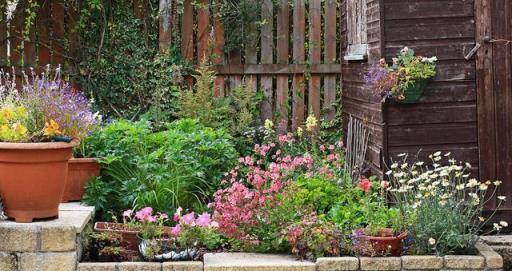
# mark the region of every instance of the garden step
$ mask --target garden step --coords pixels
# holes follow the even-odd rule
[[[483,241],[489,245],[494,246],[512,246],[512,235],[499,235],[495,236],[482,236],[480,237]]]
[[[82,250],[81,239],[86,226],[90,223],[94,212],[94,208],[81,205],[77,203],[67,203],[61,205],[59,209],[59,218],[50,220],[37,221],[33,223],[16,223],[13,221],[0,221],[0,271],[75,271],[77,261],[81,259]]]
[[[251,253],[208,253],[204,255],[204,271],[276,271],[280,270],[293,271],[315,271],[316,267],[314,263],[306,261],[297,261],[296,257],[287,255],[275,255]]]

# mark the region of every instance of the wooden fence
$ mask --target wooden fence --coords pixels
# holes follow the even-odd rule
[[[341,72],[340,55],[340,43],[341,23],[339,19],[341,10],[339,1],[333,0],[296,0],[291,4],[286,0],[282,0],[279,5],[274,6],[271,0],[264,0],[261,17],[266,23],[256,30],[261,42],[252,46],[246,46],[245,52],[225,54],[223,49],[224,41],[224,30],[221,20],[210,14],[210,10],[204,9],[194,10],[191,1],[187,0],[184,7],[184,13],[181,20],[181,43],[183,55],[191,61],[200,62],[203,56],[208,54],[209,47],[217,57],[214,59],[218,76],[216,84],[218,95],[224,95],[239,84],[243,78],[264,93],[265,100],[262,105],[262,119],[276,117],[285,120],[294,127],[300,125],[308,114],[313,113],[318,117],[322,116],[332,120],[335,116],[334,106],[340,95],[340,76]],[[197,30],[193,31],[194,22],[197,22]]]
[[[261,17],[266,23],[253,29],[260,38],[256,44],[246,47],[245,51],[232,52],[228,54],[224,52],[224,29],[221,21],[210,9],[196,7],[191,0],[185,0],[182,16],[176,16],[172,31],[176,31],[180,38],[183,56],[194,64],[198,64],[204,56],[212,54],[216,56],[213,60],[218,76],[216,83],[216,94],[221,95],[228,95],[230,91],[244,80],[263,92],[265,98],[262,104],[262,119],[284,119],[283,125],[296,127],[302,123],[307,115],[312,113],[318,117],[333,119],[335,115],[335,103],[340,97],[340,78],[341,72],[340,55],[341,41],[339,37],[346,24],[340,21],[342,11],[339,0],[281,0],[279,5],[274,6],[273,0],[264,0]],[[6,23],[0,23],[0,66],[10,65],[19,66],[41,66],[47,64],[63,64],[77,56],[77,34],[73,30],[77,18],[73,8],[67,7],[62,0],[41,0],[41,11],[48,16],[39,16],[26,41],[22,39],[23,11],[19,8],[10,28],[10,39],[11,55],[7,62]],[[171,35],[167,27],[161,25],[167,20],[160,20],[160,46],[170,44]],[[200,0],[207,6],[209,0]]]
[[[78,47],[77,44],[78,39],[76,30],[74,32],[77,17],[76,10],[66,4],[66,1],[60,0],[38,0],[40,7],[40,14],[33,23],[33,27],[25,28],[26,14],[23,7],[17,8],[13,18],[8,28],[6,24],[5,18],[1,18],[0,27],[0,67],[14,66],[19,71],[23,67],[32,67],[39,68],[48,64],[56,65],[60,64],[64,65],[76,59]],[[31,30],[27,33],[23,33],[27,29]]]

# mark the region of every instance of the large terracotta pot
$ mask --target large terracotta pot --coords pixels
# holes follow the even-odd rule
[[[68,172],[65,191],[63,197],[62,202],[78,201],[82,199],[82,197],[85,192],[85,186],[89,180],[100,175],[101,166],[95,159],[89,158],[73,158],[69,160],[68,167]]]
[[[4,210],[7,216],[16,220],[16,222],[32,222],[33,219],[58,217],[58,207],[63,195],[67,174],[68,160],[72,157],[72,148],[78,145],[77,140],[70,143],[57,142],[43,143],[0,143],[0,196],[4,203]]]

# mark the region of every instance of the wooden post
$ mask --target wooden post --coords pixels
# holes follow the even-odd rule
[[[159,51],[162,53],[166,52],[170,48],[172,40],[173,16],[173,12],[174,8],[173,4],[173,0],[160,0],[159,7]]]

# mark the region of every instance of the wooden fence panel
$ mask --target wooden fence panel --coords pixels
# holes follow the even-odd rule
[[[272,0],[263,0],[260,19],[266,23],[244,30],[260,36],[259,44],[250,44],[227,53],[221,48],[224,43],[224,32],[220,19],[213,14],[213,27],[215,34],[214,56],[212,60],[217,73],[216,93],[229,96],[229,90],[236,87],[244,80],[262,92],[264,98],[261,105],[261,120],[272,119],[278,124],[278,131],[283,132],[295,129],[303,123],[306,115],[313,114],[318,118],[332,120],[335,116],[334,104],[338,95],[338,79],[342,73],[339,55],[341,43],[339,36],[342,32],[341,26],[346,24],[338,24],[338,17],[342,14],[337,0],[296,0],[292,2],[281,0],[275,7]],[[201,37],[189,38],[190,32],[181,32],[184,41],[195,40],[194,48],[183,49],[200,51],[209,47]],[[182,25],[189,25],[190,17],[186,10],[182,17]],[[204,20],[197,17],[198,29],[205,29]],[[199,11],[197,16],[208,16]],[[220,91],[221,85],[227,89]],[[197,36],[203,31],[198,30]],[[227,85],[223,83],[227,79]],[[223,59],[225,53],[227,58]]]

